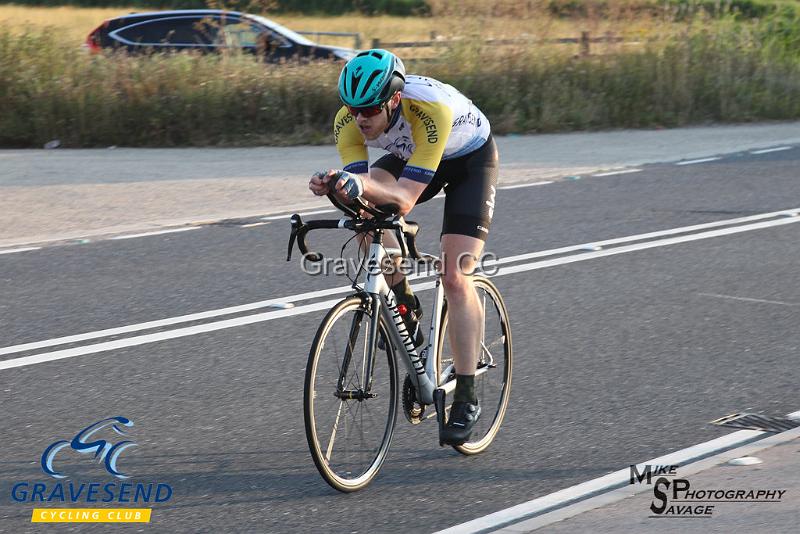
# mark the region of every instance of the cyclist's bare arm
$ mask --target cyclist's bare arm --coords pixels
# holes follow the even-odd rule
[[[363,198],[374,205],[396,204],[399,208],[399,215],[405,215],[411,211],[419,197],[426,188],[426,184],[403,178],[397,180],[386,170],[377,167],[370,169],[369,175],[361,175],[364,185]],[[342,179],[337,185],[337,189],[341,189]]]
[[[400,215],[404,215],[410,212],[419,197],[426,188],[426,184],[405,178],[395,179],[388,171],[378,168],[372,168],[368,174],[359,174],[364,184],[363,198],[374,205],[394,204],[398,206]],[[324,195],[333,190],[341,200],[347,200],[341,189],[345,182],[343,177],[334,185],[332,181],[338,171],[332,169],[324,173],[317,173],[310,179],[309,188],[313,193],[319,196]]]

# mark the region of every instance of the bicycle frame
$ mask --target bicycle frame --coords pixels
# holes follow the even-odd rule
[[[427,405],[434,403],[434,391],[438,388],[450,394],[455,388],[455,380],[450,381],[440,386],[439,379],[436,375],[436,357],[440,350],[439,343],[439,334],[444,302],[443,290],[440,275],[436,279],[434,305],[427,345],[418,353],[397,307],[397,302],[393,293],[387,283],[381,268],[388,252],[382,244],[383,232],[378,230],[370,246],[364,290],[370,297],[373,311],[369,327],[368,341],[370,349],[370,356],[362,384],[369,384],[365,393],[369,393],[373,363],[376,353],[378,330],[378,315],[382,315],[386,322],[395,328],[388,328],[394,347],[398,350],[416,389],[419,401]],[[422,353],[427,355],[424,365]]]

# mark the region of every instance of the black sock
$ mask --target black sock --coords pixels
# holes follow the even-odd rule
[[[475,375],[462,375],[456,374],[456,378],[457,382],[454,394],[454,402],[467,402],[473,404],[477,404],[477,398],[475,392],[474,381]]]

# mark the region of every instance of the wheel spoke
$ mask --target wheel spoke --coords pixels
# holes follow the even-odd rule
[[[344,400],[339,403],[339,409],[337,410],[337,414],[332,430],[331,435],[327,449],[326,456],[326,460],[330,461],[331,454],[333,447],[336,434],[338,427],[342,404],[344,404]]]

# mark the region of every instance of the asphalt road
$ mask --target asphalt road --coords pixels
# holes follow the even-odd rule
[[[137,444],[119,459],[133,482],[165,482],[175,490],[171,501],[155,505],[149,530],[180,532],[215,531],[306,532],[432,532],[727,433],[706,422],[739,410],[778,415],[796,411],[800,247],[799,224],[787,224],[510,274],[496,277],[511,312],[516,357],[511,405],[499,437],[486,454],[468,458],[437,446],[434,423],[411,427],[400,417],[390,456],[371,487],[352,495],[337,494],[320,479],[307,452],[302,421],[302,381],[307,351],[322,311],[52,361],[0,370],[0,448],[0,532],[39,531],[30,521],[33,504],[12,502],[10,489],[20,481],[55,483],[38,465],[45,447],[101,419],[119,414],[136,422],[131,436]],[[0,348],[233,306],[344,285],[345,280],[303,275],[297,262],[285,263],[288,223],[278,221],[263,226],[213,225],[191,232],[75,246],[58,246],[0,257]],[[697,165],[648,165],[638,172],[499,191],[489,250],[502,257],[800,207],[797,177],[800,148],[760,155],[740,153]],[[59,464],[76,481],[114,481],[98,464],[66,450]],[[436,246],[442,200],[433,200],[413,212],[424,229],[423,249]],[[132,333],[0,355],[0,363],[31,355],[139,335]],[[333,252],[340,235],[330,232],[316,243]],[[169,332],[177,326],[167,326],[144,332]]]

